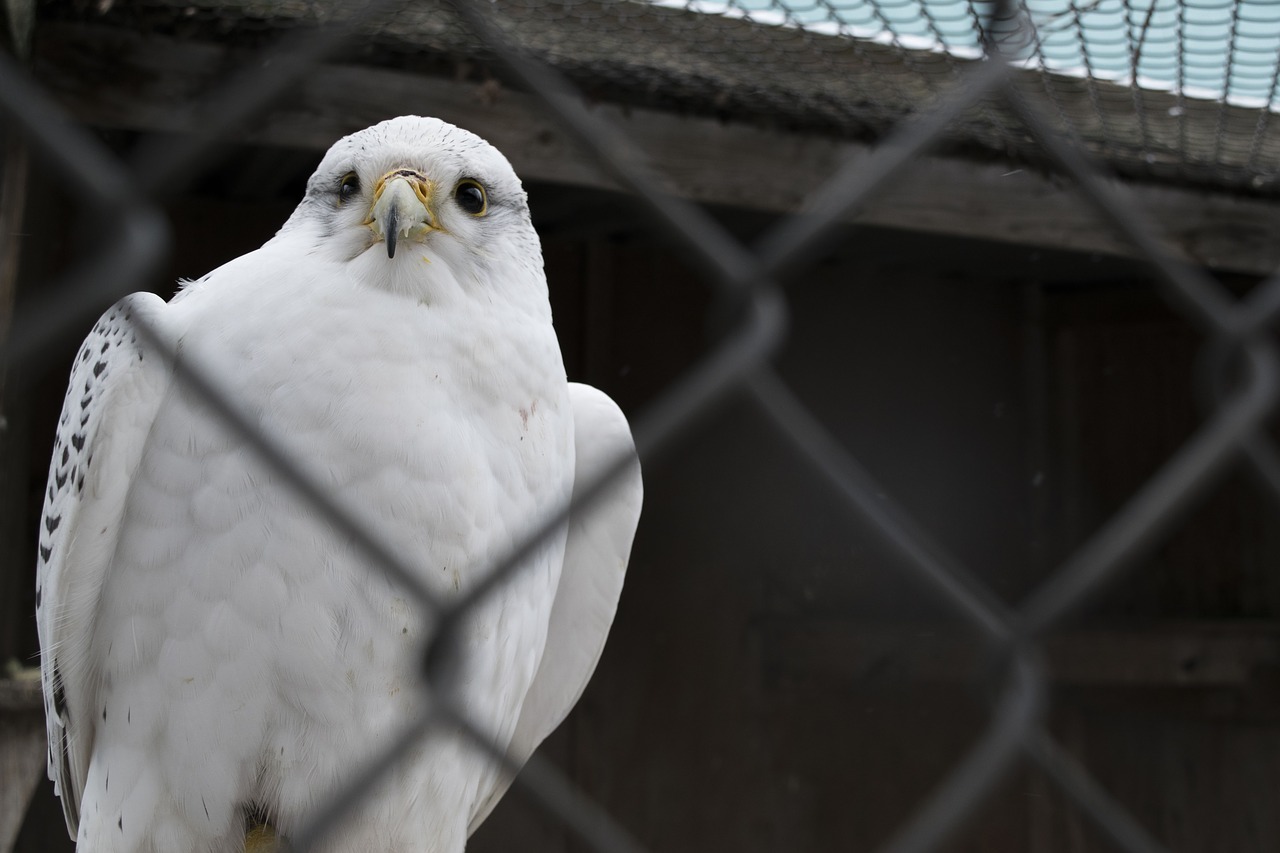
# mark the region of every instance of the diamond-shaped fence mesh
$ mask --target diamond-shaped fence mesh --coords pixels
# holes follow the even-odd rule
[[[632,422],[645,464],[689,433],[696,421],[732,394],[742,393],[831,487],[833,495],[920,579],[919,588],[985,641],[994,698],[984,730],[880,849],[896,853],[941,849],[1020,761],[1038,766],[1118,850],[1164,849],[1048,730],[1044,636],[1172,535],[1210,488],[1241,460],[1280,496],[1280,465],[1265,426],[1280,393],[1280,364],[1268,331],[1280,309],[1280,278],[1260,284],[1243,297],[1168,254],[1151,220],[1100,171],[1265,195],[1273,192],[1280,147],[1271,117],[1280,78],[1280,20],[1269,3],[1204,1],[993,4],[961,0],[882,2],[567,2],[349,3],[149,0],[141,3],[60,6],[43,12],[49,24],[86,21],[178,39],[209,36],[230,40],[240,56],[221,91],[185,106],[202,131],[148,151],[130,166],[55,108],[50,95],[11,58],[0,63],[0,103],[36,155],[38,176],[70,183],[111,234],[15,321],[8,355],[19,365],[68,328],[80,328],[111,299],[149,284],[169,238],[150,197],[206,169],[216,144],[244,131],[254,116],[304,82],[314,67],[336,55],[371,50],[437,71],[476,61],[537,97],[543,111],[697,263],[722,310],[715,344]],[[1016,605],[1008,603],[893,502],[770,365],[786,331],[786,280],[829,245],[845,216],[897,182],[929,148],[1044,167],[1075,184],[1104,225],[1150,267],[1160,292],[1211,345],[1217,359],[1211,414],[1130,498]],[[799,210],[746,244],[649,170],[645,151],[590,106],[591,99],[759,122],[877,142],[870,155],[839,164]],[[511,576],[524,554],[566,517],[568,506],[488,571],[487,580],[447,607],[414,583],[414,571],[380,541],[378,524],[330,493],[283,436],[263,434],[240,409],[233,385],[212,361],[175,357],[174,345],[143,326],[148,341],[272,469],[438,617],[423,690],[448,673],[449,633],[458,618]],[[644,827],[624,828],[535,756],[516,785],[596,851],[639,851]],[[338,824],[409,744],[443,726],[468,733],[476,749],[504,758],[437,690],[431,714],[361,770],[292,842],[304,851]],[[588,505],[621,469],[617,467],[579,501]]]

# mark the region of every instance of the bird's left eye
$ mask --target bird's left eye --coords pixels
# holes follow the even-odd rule
[[[487,211],[487,197],[483,186],[478,182],[472,179],[463,179],[457,186],[455,190],[455,199],[462,210],[474,216],[481,216]]]
[[[340,201],[347,201],[356,196],[360,190],[360,183],[357,173],[351,172],[343,176],[340,183],[338,193]]]

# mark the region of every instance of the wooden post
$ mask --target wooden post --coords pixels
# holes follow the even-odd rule
[[[11,851],[21,828],[36,788],[42,778],[46,752],[46,741],[41,686],[38,670],[20,670],[13,679],[0,679],[0,793],[0,853]]]
[[[39,669],[14,667],[10,659],[20,653],[22,627],[30,624],[25,591],[34,564],[24,559],[23,539],[27,518],[25,510],[29,463],[20,447],[22,430],[15,430],[8,397],[5,392],[6,365],[0,364],[0,519],[0,594],[0,803],[0,853],[12,850],[42,774],[47,750]],[[11,126],[0,137],[4,157],[0,164],[0,341],[7,339],[13,318],[24,234],[23,218],[27,195],[29,161],[26,140]],[[5,22],[9,37],[7,46],[24,63],[29,54],[34,13],[34,0],[5,0]],[[14,677],[4,678],[6,663]]]
[[[14,417],[15,408],[6,392],[7,365],[0,364],[0,665],[13,656],[28,652],[19,638],[22,628],[30,624],[29,613],[22,605],[31,596],[25,591],[34,564],[24,560],[24,536],[27,532],[27,489],[30,461],[20,443],[24,434],[20,423],[25,417],[25,411]],[[11,126],[0,137],[3,158],[0,162],[0,341],[6,340],[12,322],[24,236],[23,222],[29,165],[27,143]]]

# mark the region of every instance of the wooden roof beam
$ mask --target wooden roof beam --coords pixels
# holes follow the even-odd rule
[[[586,153],[579,150],[528,94],[383,68],[332,64],[318,66],[295,91],[236,141],[324,150],[339,136],[397,114],[431,114],[473,130],[503,150],[524,178],[597,188],[614,188]],[[257,57],[253,52],[94,25],[50,23],[37,30],[34,65],[40,79],[80,121],[103,127],[174,133],[198,133],[206,120],[198,112],[205,96]],[[1063,180],[1027,169],[929,155],[918,160],[903,177],[850,218],[849,222],[997,241],[1042,248],[1133,257],[1134,253]],[[671,190],[699,202],[775,212],[793,212],[849,158],[869,158],[871,146],[821,136],[603,104],[594,107],[640,147]],[[1280,266],[1280,204],[1259,199],[1207,191],[1130,183],[1124,189],[1165,234],[1165,245],[1177,256],[1214,270],[1267,275]]]

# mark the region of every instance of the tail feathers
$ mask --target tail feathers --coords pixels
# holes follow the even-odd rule
[[[279,836],[270,824],[254,822],[246,831],[244,849],[245,853],[288,853],[291,849],[287,839]]]

